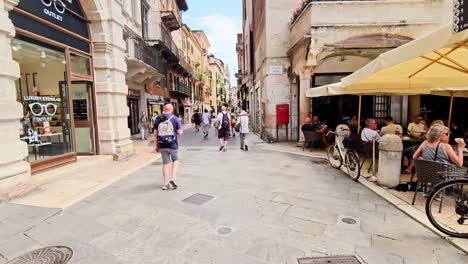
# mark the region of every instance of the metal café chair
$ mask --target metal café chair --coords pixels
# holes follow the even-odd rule
[[[322,139],[322,135],[314,131],[303,131],[304,137],[305,141],[304,139],[303,151],[305,150],[306,146],[306,144],[310,144],[312,150],[313,145],[316,141],[320,141],[320,143]]]
[[[449,175],[467,175],[467,168],[463,167],[459,167],[453,164],[449,164],[433,161],[419,159],[415,159],[415,164],[417,179],[417,183],[415,193],[412,201],[412,205],[416,204],[415,203],[418,191],[419,188],[423,188],[423,192],[425,192],[429,183],[432,186],[445,180],[451,176]],[[443,196],[442,195],[440,205],[439,212],[441,212],[443,200]]]

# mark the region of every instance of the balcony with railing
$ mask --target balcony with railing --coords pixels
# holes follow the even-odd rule
[[[161,59],[157,51],[148,45],[147,45],[145,41],[137,36],[126,33],[124,37],[126,44],[126,58],[128,70],[126,75],[127,79],[132,79],[139,82],[144,84],[148,84],[161,79],[161,78],[165,76],[161,75],[162,69]]]
[[[156,46],[160,48],[162,55],[167,58],[170,62],[174,63],[179,61],[180,56],[180,52],[171,35],[162,25],[160,28],[160,33],[159,37],[156,42]]]
[[[182,20],[181,15],[181,11],[185,11],[189,9],[185,0],[162,0],[160,1],[161,5],[161,17],[162,21],[170,31],[174,31],[180,29],[181,27],[181,22]]]
[[[169,82],[168,83],[168,88],[170,92],[173,92],[181,94],[187,97],[190,97],[191,95],[191,87],[185,83],[181,81],[173,80],[175,81]]]

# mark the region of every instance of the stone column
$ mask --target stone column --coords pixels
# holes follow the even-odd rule
[[[19,0],[4,0],[0,2],[0,100],[0,145],[2,149],[0,152],[0,192],[5,191],[16,185],[28,179],[30,175],[30,165],[23,160],[28,154],[27,144],[19,139],[19,133],[17,125],[20,119],[23,115],[23,109],[21,104],[16,101],[16,91],[15,80],[19,78],[20,74],[19,64],[12,59],[11,40],[15,33],[14,27],[8,16],[8,12],[18,4]]]
[[[98,124],[98,128],[100,149],[100,154],[107,154],[114,155],[114,159],[119,159],[127,157],[134,154],[134,148],[130,136],[130,131],[128,127],[128,119],[129,111],[127,103],[128,88],[126,84],[126,78],[127,66],[125,60],[125,52],[126,46],[123,38],[124,18],[122,14],[122,1],[107,1],[107,7],[86,13],[91,21],[91,28],[94,53],[94,66]]]
[[[305,118],[309,116],[310,114],[310,108],[311,106],[309,97],[306,97],[305,93],[306,89],[310,88],[311,78],[311,73],[312,73],[311,69],[306,68],[303,72],[300,73],[300,83],[299,106],[300,111],[299,114],[299,128],[300,126],[301,128],[304,123]],[[299,141],[304,141],[304,138],[303,133],[299,132]]]

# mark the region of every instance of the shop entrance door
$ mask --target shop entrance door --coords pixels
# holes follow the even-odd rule
[[[130,113],[128,117],[128,127],[130,128],[131,134],[131,135],[135,135],[139,133],[139,126],[138,128],[139,122],[139,100],[135,98],[128,98],[127,101]]]
[[[92,155],[96,154],[95,148],[94,115],[92,90],[90,82],[84,82],[73,82],[71,83],[73,98],[73,109],[75,129],[76,141],[76,153],[83,155]]]

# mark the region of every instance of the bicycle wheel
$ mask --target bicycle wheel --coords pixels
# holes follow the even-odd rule
[[[334,144],[330,145],[327,151],[327,157],[329,162],[332,167],[336,169],[340,169],[342,165],[343,161],[338,148],[339,147]]]
[[[468,179],[455,179],[457,180],[452,180],[441,183],[435,186],[429,195],[426,201],[426,215],[433,226],[443,233],[453,237],[464,238],[468,238]]]
[[[360,163],[359,158],[355,151],[347,151],[345,158],[345,164],[347,168],[348,175],[355,181],[357,181],[359,179],[360,175]]]

